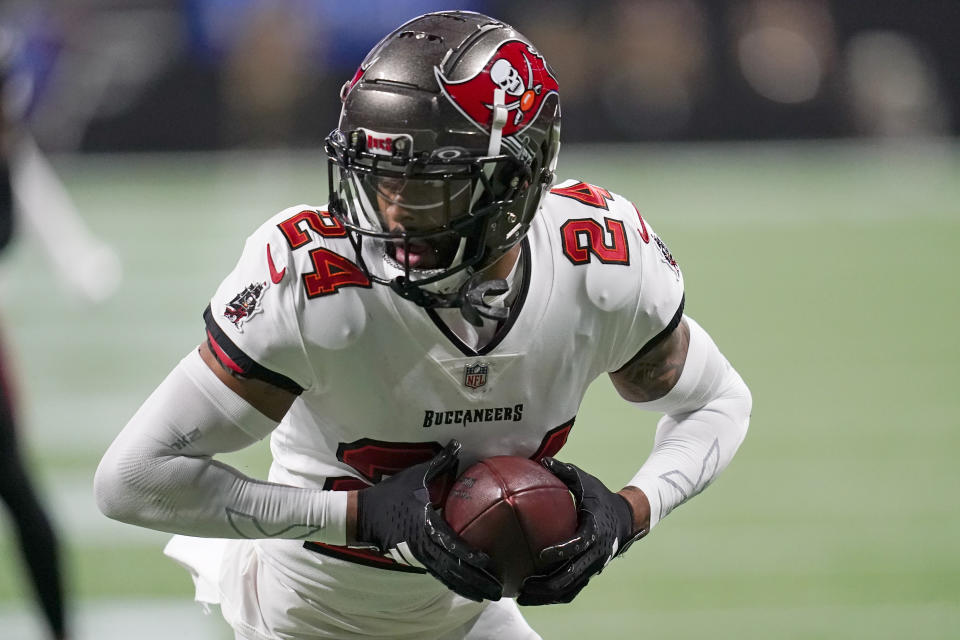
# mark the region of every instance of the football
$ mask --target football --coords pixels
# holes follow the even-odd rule
[[[526,458],[511,456],[497,456],[480,461],[466,470],[454,483],[444,504],[444,516],[455,532],[470,544],[490,555],[494,563],[495,573],[504,585],[504,597],[516,597],[523,580],[546,569],[539,559],[541,549],[571,538],[577,527],[577,514],[572,495],[562,482],[538,463]]]

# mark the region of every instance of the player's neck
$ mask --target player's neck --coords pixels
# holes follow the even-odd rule
[[[508,251],[484,272],[485,280],[502,279],[507,279],[518,260],[521,252],[521,247],[519,243]]]

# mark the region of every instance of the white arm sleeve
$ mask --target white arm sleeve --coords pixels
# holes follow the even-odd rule
[[[135,525],[192,536],[230,538],[306,538],[338,545],[345,544],[346,493],[294,487],[254,480],[211,457],[215,454],[238,450],[252,444],[269,434],[277,425],[221,382],[203,361],[195,349],[181,361],[140,408],[107,451],[96,472],[94,487],[98,506],[106,516]]]
[[[745,383],[721,353],[709,335],[692,319],[685,316],[690,332],[688,352],[682,373],[674,388],[662,398],[651,402],[632,403],[643,409],[666,413],[658,424],[653,451],[629,484],[642,490],[650,502],[651,512],[650,529],[676,507],[704,490],[730,462],[746,435],[752,406],[751,394]]]

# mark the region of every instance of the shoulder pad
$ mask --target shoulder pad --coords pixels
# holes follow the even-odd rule
[[[353,343],[363,332],[366,326],[366,316],[363,300],[356,289],[344,289],[319,301],[303,298],[304,306],[301,312],[301,329],[305,342],[319,347],[323,349],[336,350],[345,348]]]
[[[349,345],[362,333],[366,323],[366,314],[356,286],[369,287],[369,281],[356,263],[346,230],[341,223],[324,209],[302,205],[284,210],[270,221],[274,224],[274,236],[283,247],[282,253],[292,272],[286,286],[295,288],[294,297],[300,324],[300,330],[306,343],[325,349],[340,349]],[[284,266],[279,265],[279,252],[276,264],[269,265],[273,279],[284,276]]]
[[[582,278],[587,296],[594,306],[604,311],[613,311],[627,306],[634,307],[640,292],[641,275],[639,233],[636,229],[642,224],[636,210],[628,200],[601,187],[577,180],[567,180],[552,189],[543,209],[553,225],[558,225],[557,230],[565,263],[573,265]]]

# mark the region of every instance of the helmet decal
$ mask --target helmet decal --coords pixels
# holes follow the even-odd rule
[[[365,137],[365,149],[373,154],[390,156],[396,154],[409,156],[413,150],[413,139],[411,135],[404,133],[384,133],[361,127],[357,130]]]
[[[438,66],[434,68],[435,75],[445,96],[461,113],[482,130],[489,131],[493,112],[494,90],[500,89],[504,90],[508,118],[502,132],[504,138],[513,135],[525,129],[536,119],[545,100],[550,94],[558,94],[559,87],[556,79],[547,68],[543,57],[528,44],[518,40],[507,40],[499,46],[482,70],[474,76],[462,81],[449,81]]]

